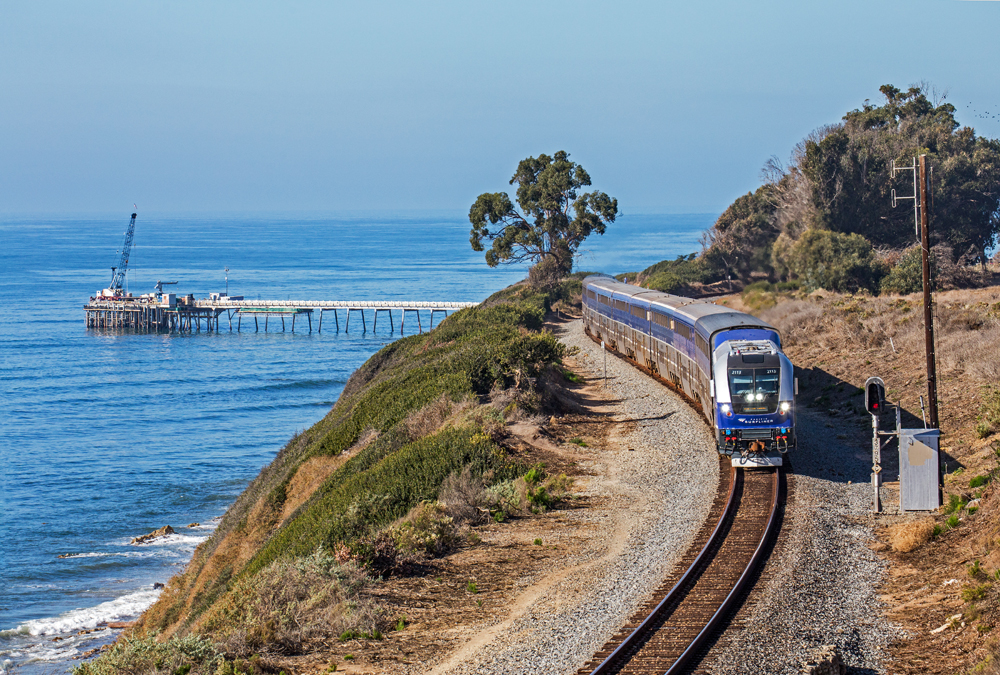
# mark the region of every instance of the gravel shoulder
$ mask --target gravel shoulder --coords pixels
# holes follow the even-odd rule
[[[871,513],[870,452],[865,452],[865,439],[855,432],[840,428],[835,419],[818,412],[801,410],[797,415],[799,445],[792,459],[786,513],[777,545],[745,607],[736,616],[732,629],[713,650],[711,672],[718,675],[753,673],[799,673],[805,654],[822,645],[836,645],[850,673],[885,673],[890,644],[906,634],[884,618],[885,607],[878,590],[887,572],[887,562],[873,551],[875,519]]]
[[[718,463],[711,436],[701,418],[674,393],[612,355],[607,360],[608,385],[599,384],[607,412],[618,422],[604,451],[592,457],[588,472],[594,477],[582,485],[584,494],[602,506],[588,510],[584,518],[596,520],[601,526],[593,530],[591,544],[563,566],[521,592],[504,621],[480,631],[431,672],[444,674],[549,672],[572,673],[596,653],[665,577],[690,544],[708,513],[718,480]],[[570,367],[590,378],[603,377],[603,357],[600,347],[583,333],[581,321],[570,322],[556,330],[563,343],[580,348]]]

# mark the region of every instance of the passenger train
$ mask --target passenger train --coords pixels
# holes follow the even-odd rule
[[[683,393],[699,408],[714,429],[719,453],[731,457],[733,466],[746,467],[780,466],[784,454],[795,447],[795,399],[797,383],[791,362],[782,351],[779,330],[756,317],[709,302],[672,295],[618,282],[610,276],[594,275],[583,280],[583,320],[586,333],[609,349],[622,355]]]

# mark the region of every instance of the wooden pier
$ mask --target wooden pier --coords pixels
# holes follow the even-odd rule
[[[147,297],[135,299],[101,297],[93,299],[84,306],[87,328],[165,332],[218,332],[224,315],[230,331],[242,331],[242,315],[252,318],[254,330],[268,332],[270,320],[280,321],[282,331],[289,329],[295,333],[297,319],[306,319],[309,333],[313,331],[313,315],[318,312],[317,332],[321,332],[325,312],[333,312],[336,333],[340,331],[339,312],[345,312],[345,332],[349,332],[349,325],[352,313],[359,313],[363,332],[367,332],[366,310],[373,316],[372,330],[376,330],[379,314],[384,312],[388,319],[391,333],[395,332],[394,312],[398,312],[401,335],[407,313],[416,318],[419,333],[423,330],[421,312],[429,313],[429,327],[433,327],[435,314],[449,312],[478,305],[471,302],[346,301],[261,301],[231,300],[227,298],[208,300],[177,299],[176,303],[163,302]]]

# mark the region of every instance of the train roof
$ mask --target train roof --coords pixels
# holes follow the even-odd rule
[[[693,299],[644,288],[620,282],[609,276],[603,275],[594,275],[584,278],[584,285],[591,286],[605,291],[610,294],[619,294],[638,298],[648,302],[664,305],[673,309],[699,301]]]
[[[737,327],[766,329],[781,334],[774,326],[752,315],[698,299],[694,299],[670,294],[626,284],[604,275],[594,275],[584,279],[584,285],[600,289],[608,293],[634,297],[643,301],[668,307],[678,314],[691,319],[706,338],[720,330]]]

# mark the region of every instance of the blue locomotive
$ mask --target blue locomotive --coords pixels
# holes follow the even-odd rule
[[[797,386],[791,362],[782,351],[778,330],[754,316],[705,301],[682,297],[625,284],[605,275],[591,275],[583,281],[583,323],[588,335],[670,385],[694,402],[715,430],[719,453],[732,457],[734,467],[781,466],[783,454],[795,447],[795,397]]]

